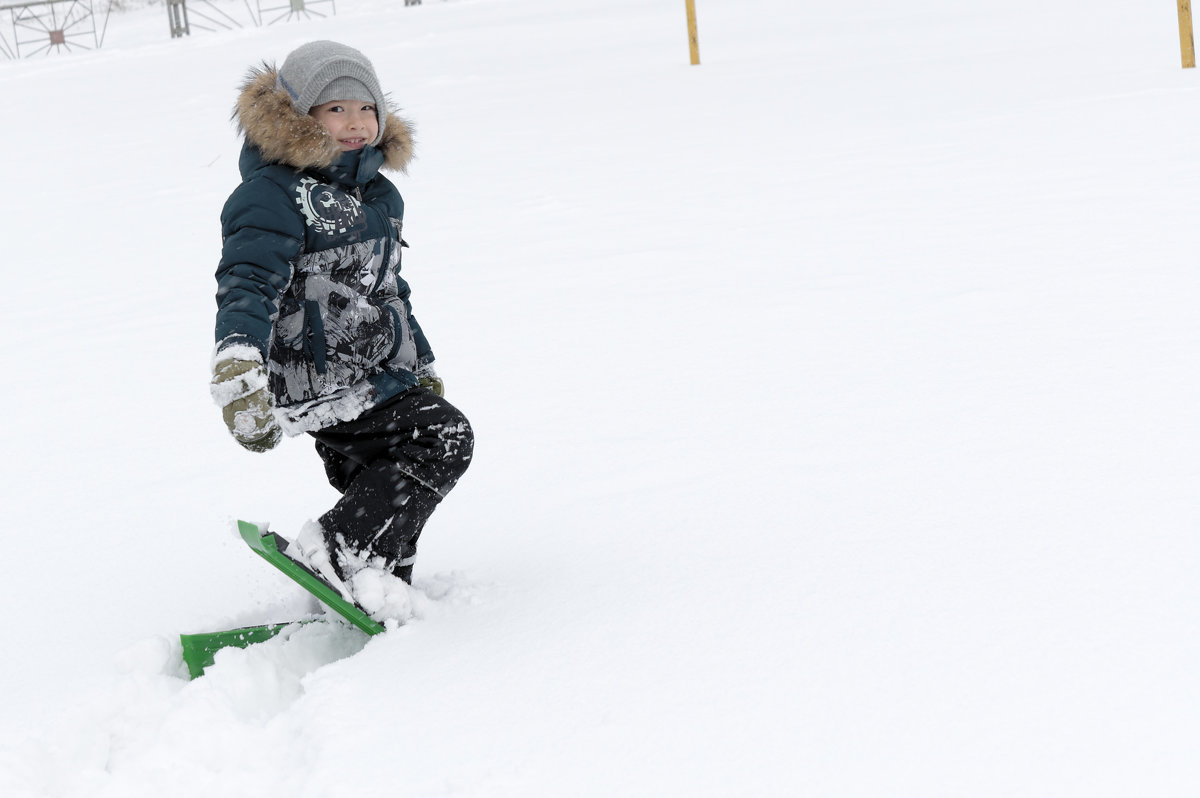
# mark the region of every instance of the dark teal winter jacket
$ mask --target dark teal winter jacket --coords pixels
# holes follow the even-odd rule
[[[393,184],[379,173],[380,168],[403,169],[411,156],[411,132],[405,122],[390,114],[379,146],[342,153],[316,120],[293,111],[288,94],[275,89],[274,71],[253,72],[239,98],[238,119],[246,138],[239,164],[243,180],[225,204],[221,217],[224,244],[217,274],[216,359],[256,353],[267,363],[268,381],[284,429],[293,435],[348,420],[418,383],[416,371],[434,361],[431,348],[412,314],[409,285],[400,277],[404,201]]]

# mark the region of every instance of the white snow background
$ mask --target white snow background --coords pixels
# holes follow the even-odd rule
[[[1194,796],[1200,793],[1198,494],[1200,475],[1200,228],[1200,72],[1181,69],[1174,4],[1094,0],[855,0],[697,0],[702,66],[689,66],[682,0],[464,0],[405,7],[397,0],[341,0],[336,18],[170,39],[161,4],[113,15],[100,51],[0,63],[4,166],[2,470],[3,511],[0,795],[105,798],[284,796]],[[177,635],[302,616],[311,603],[234,537],[233,519],[266,520],[286,535],[335,501],[307,439],[257,457],[232,443],[207,392],[221,204],[237,183],[238,137],[228,118],[245,69],[318,37],[362,48],[418,134],[417,159],[398,183],[407,203],[405,275],[452,400],[472,418],[478,440],[474,466],[425,529],[410,624],[370,640],[347,626],[312,625],[264,645],[224,653],[204,679],[184,679]]]

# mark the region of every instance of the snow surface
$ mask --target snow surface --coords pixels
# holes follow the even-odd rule
[[[7,388],[0,399],[5,535],[0,795],[143,798],[206,796],[1196,796],[1200,791],[1198,510],[1200,398],[1196,205],[1200,183],[1200,72],[1181,69],[1174,8],[1109,0],[854,0],[697,0],[702,67],[688,66],[683,2],[669,0],[464,0],[405,7],[395,0],[342,0],[336,18],[170,39],[161,5],[113,15],[100,51],[0,64],[6,185],[2,231]],[[300,591],[248,553],[231,531],[238,516],[293,531],[334,501],[317,458],[303,438],[256,457],[230,441],[207,393],[219,208],[236,183],[237,137],[228,117],[245,68],[317,37],[360,46],[418,131],[417,159],[400,187],[408,203],[406,276],[450,395],[478,431],[475,464],[426,529],[409,624],[368,641],[350,628],[311,625],[251,650],[227,652],[203,680],[182,678],[177,634],[297,617],[312,608]]]

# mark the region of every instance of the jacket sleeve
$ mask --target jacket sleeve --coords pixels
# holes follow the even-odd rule
[[[408,245],[398,233],[403,229],[404,203],[403,198],[394,184],[385,177],[379,175],[368,187],[365,193],[365,199],[381,208],[387,216],[395,221],[398,239],[397,246],[407,249]],[[426,366],[435,360],[430,344],[413,314],[410,299],[411,289],[400,273],[401,266],[398,262],[396,269],[397,290],[399,298],[403,301],[409,325],[414,337],[417,350],[417,367]]]
[[[302,220],[282,188],[264,177],[242,183],[233,193],[225,204],[221,217],[223,244],[221,259],[216,274],[218,288],[216,296],[217,308],[215,335],[217,353],[234,345],[253,345],[266,360],[273,321],[278,312],[278,298],[292,280],[292,263],[303,247],[304,229]]]
[[[410,329],[413,334],[417,352],[417,362],[418,368],[434,362],[435,358],[430,345],[420,326],[412,312],[410,299],[411,289],[405,280],[397,274],[397,283],[398,295],[403,302],[406,310]]]

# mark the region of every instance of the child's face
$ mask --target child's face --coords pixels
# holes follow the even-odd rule
[[[354,100],[335,100],[311,108],[309,114],[320,121],[338,143],[342,151],[356,150],[375,140],[379,131],[379,126],[375,106],[370,103]]]

